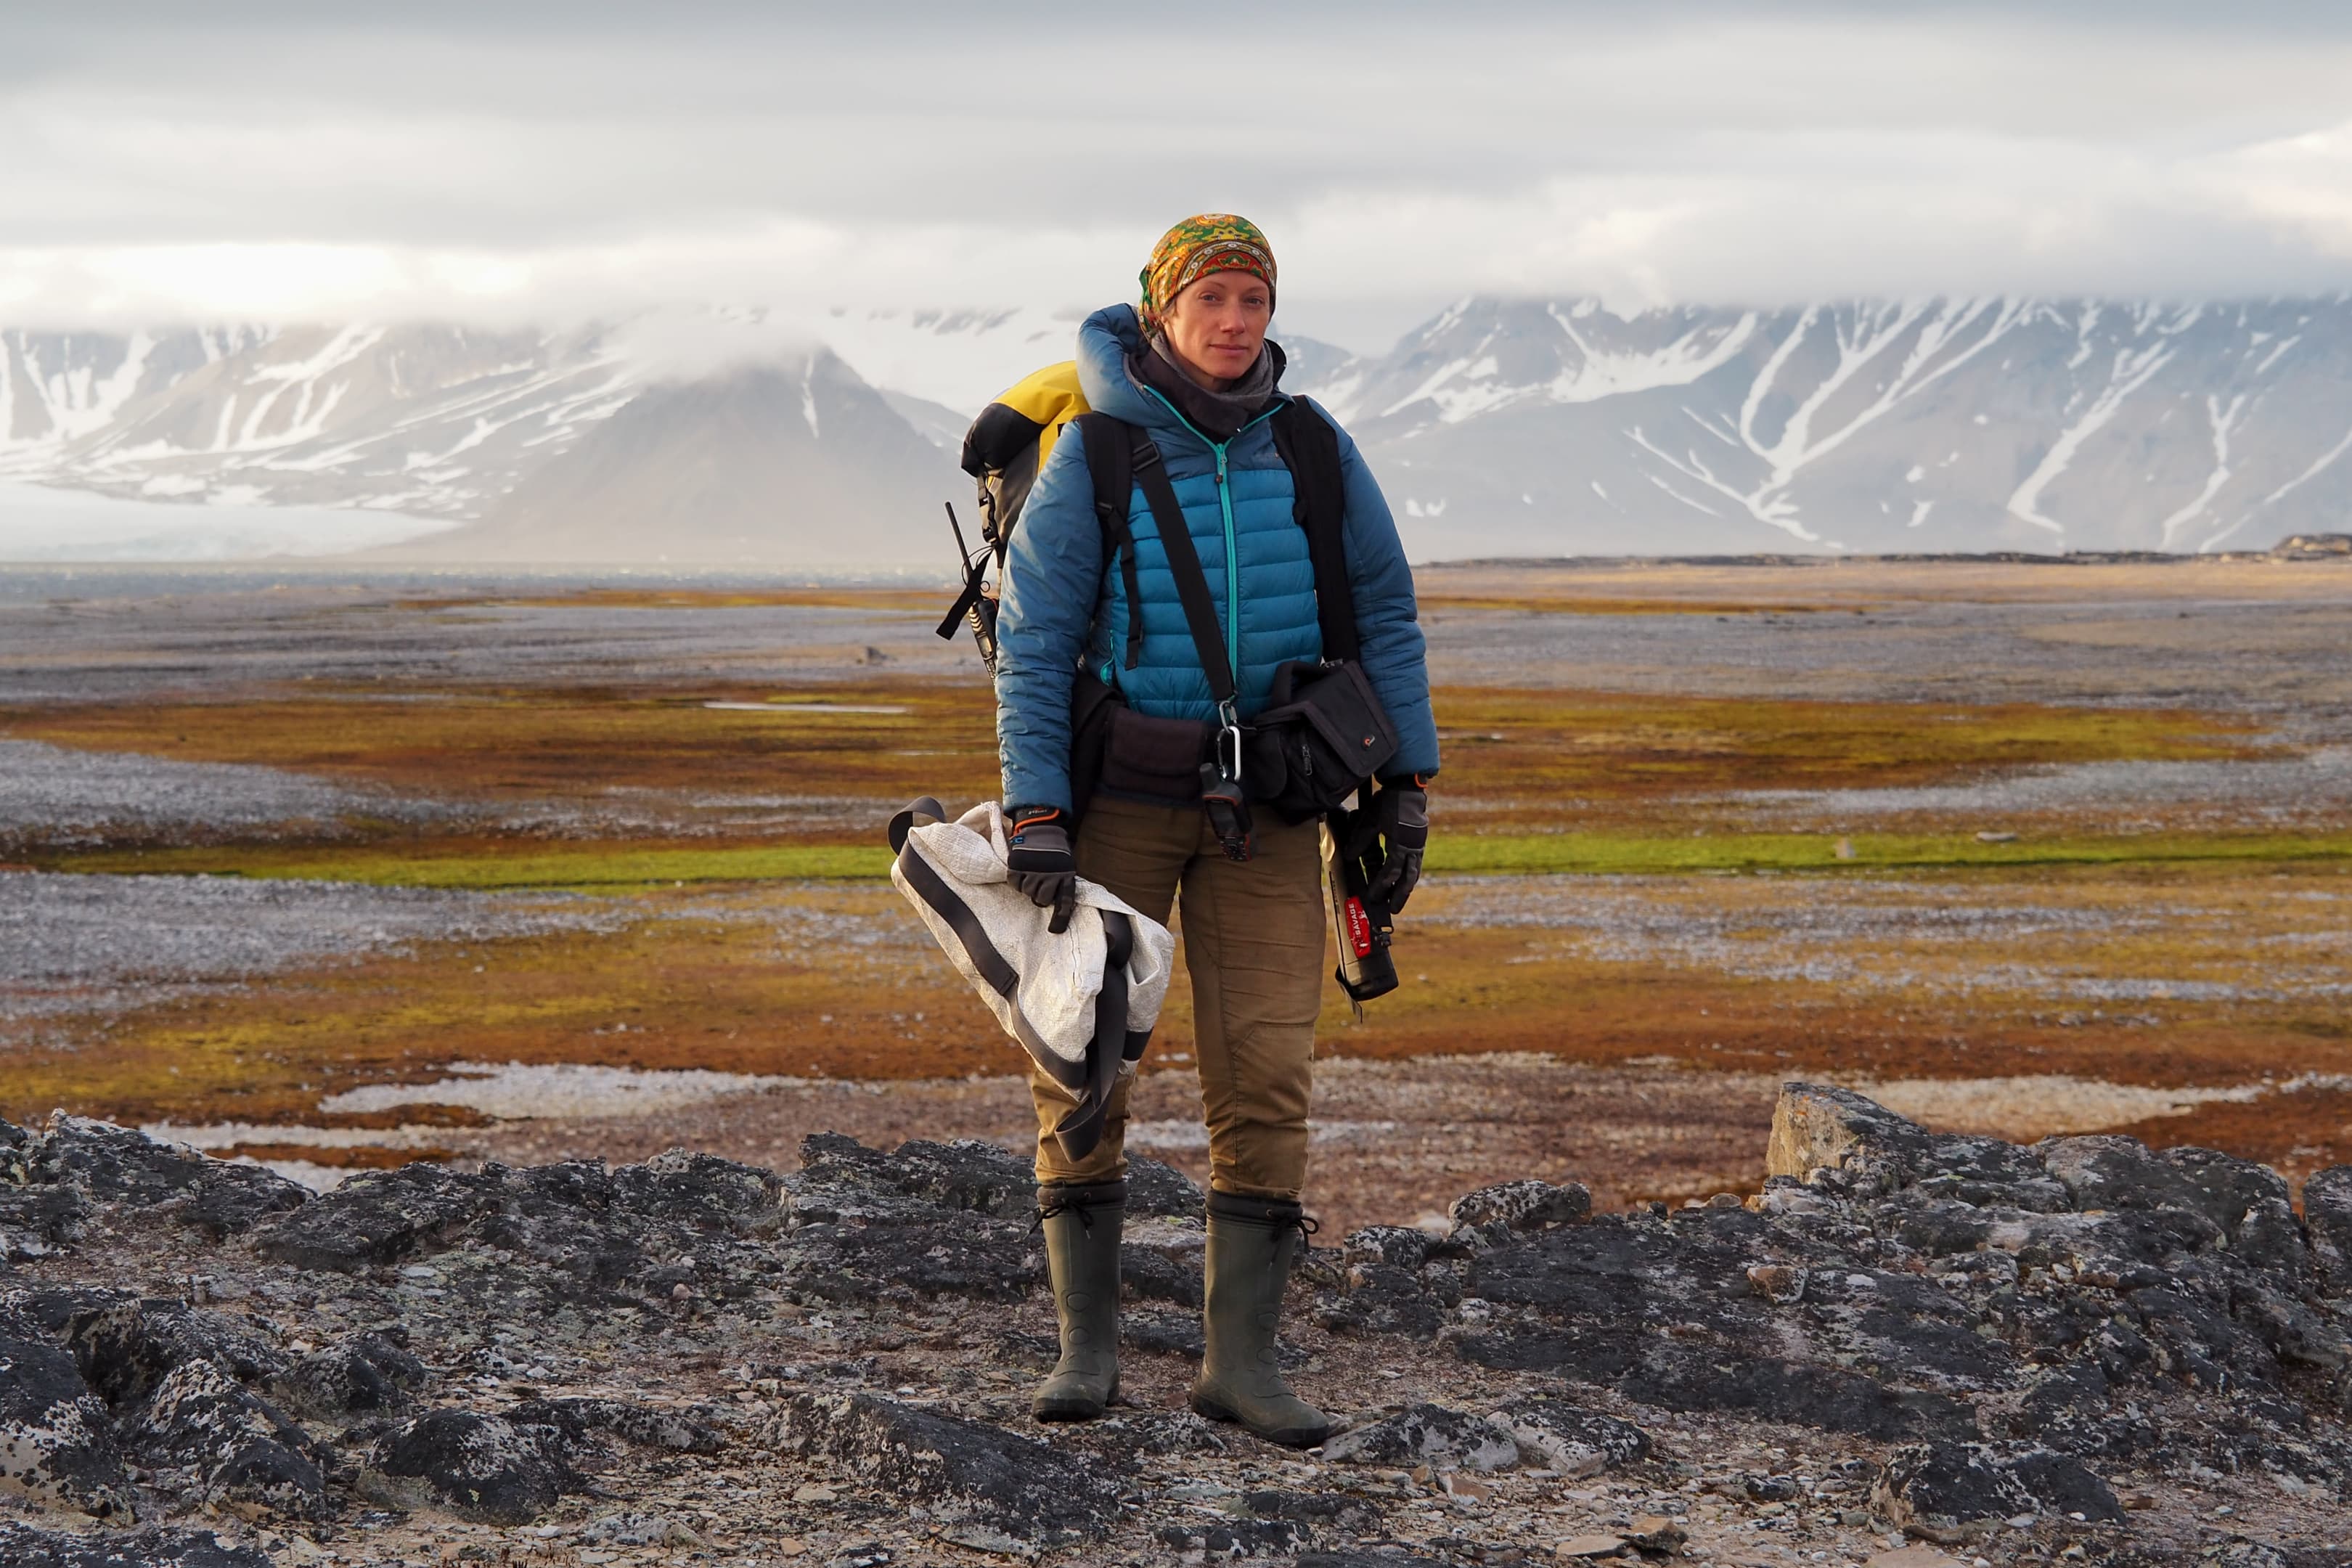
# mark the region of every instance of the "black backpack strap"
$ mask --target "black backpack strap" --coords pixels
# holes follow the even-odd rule
[[[1129,614],[1129,627],[1122,665],[1132,670],[1140,663],[1143,634],[1136,548],[1127,514],[1133,483],[1132,427],[1110,415],[1090,412],[1074,421],[1081,434],[1095,495],[1095,504],[1106,536],[1118,550]]]
[[[1307,535],[1317,595],[1318,620],[1325,660],[1357,659],[1360,649],[1344,544],[1345,495],[1338,434],[1327,419],[1302,398],[1291,398],[1267,420],[1278,452],[1292,475],[1295,496],[1294,516]]]
[[[1160,456],[1148,434],[1139,428],[1133,433],[1133,473],[1150,507],[1213,700],[1223,710],[1234,701],[1237,689],[1208,582]]]

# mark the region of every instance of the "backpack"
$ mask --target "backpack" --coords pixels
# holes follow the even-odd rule
[[[970,549],[950,502],[946,509],[963,567],[962,589],[936,630],[942,639],[953,639],[960,626],[969,624],[985,667],[993,673],[997,659],[996,622],[1005,560],[1026,499],[1054,447],[1071,425],[1080,426],[1107,546],[1118,556],[1131,605],[1139,602],[1134,542],[1126,527],[1139,432],[1108,416],[1091,413],[1080,389],[1075,360],[1042,368],[1014,385],[983,409],[964,437],[960,465],[977,483],[982,543]],[[1327,660],[1354,659],[1360,650],[1343,542],[1344,491],[1337,432],[1317,410],[1293,397],[1267,421],[1278,451],[1293,475],[1295,519],[1307,533],[1318,599],[1318,617]],[[1130,640],[1141,637],[1140,614],[1130,617]]]
[[[946,510],[964,567],[961,591],[936,631],[942,639],[952,639],[960,624],[969,624],[985,667],[993,673],[998,657],[995,629],[1004,561],[1025,500],[1064,428],[1088,410],[1079,385],[1075,360],[1042,368],[1014,385],[984,408],[965,435],[960,466],[977,481],[982,545],[970,549],[950,502]]]

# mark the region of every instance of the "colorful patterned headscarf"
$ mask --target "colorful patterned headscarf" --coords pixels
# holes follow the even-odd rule
[[[1246,219],[1231,214],[1201,214],[1185,219],[1171,227],[1160,240],[1139,278],[1143,295],[1139,312],[1147,337],[1160,333],[1163,313],[1184,290],[1202,276],[1221,270],[1243,270],[1264,280],[1271,296],[1276,285],[1276,269],[1271,248],[1263,233]]]

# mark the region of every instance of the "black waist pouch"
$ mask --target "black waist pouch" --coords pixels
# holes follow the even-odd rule
[[[1349,659],[1326,663],[1289,662],[1276,671],[1269,705],[1254,721],[1245,742],[1244,786],[1251,800],[1267,805],[1288,823],[1307,822],[1344,805],[1393,758],[1399,744],[1395,730],[1360,665]]]
[[[1209,752],[1211,728],[1201,721],[1148,717],[1121,703],[1115,710],[1110,723],[1099,787],[1105,794],[1159,804],[1183,805],[1197,804],[1201,798],[1200,767]]]
[[[1168,805],[1196,805],[1201,798],[1200,765],[1210,754],[1212,727],[1198,721],[1153,718],[1135,711],[1114,689],[1086,670],[1079,671],[1074,689],[1071,784],[1076,816],[1096,794]]]

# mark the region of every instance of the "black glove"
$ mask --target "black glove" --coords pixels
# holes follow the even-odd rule
[[[1009,839],[1008,868],[1012,883],[1039,907],[1054,910],[1047,931],[1056,935],[1066,931],[1076,907],[1077,878],[1066,827],[1059,811],[1050,810],[1014,817]]]
[[[1381,855],[1378,869],[1366,888],[1365,901],[1381,904],[1392,912],[1402,910],[1417,883],[1428,839],[1427,791],[1414,784],[1388,784],[1376,791],[1372,805],[1374,826]]]

